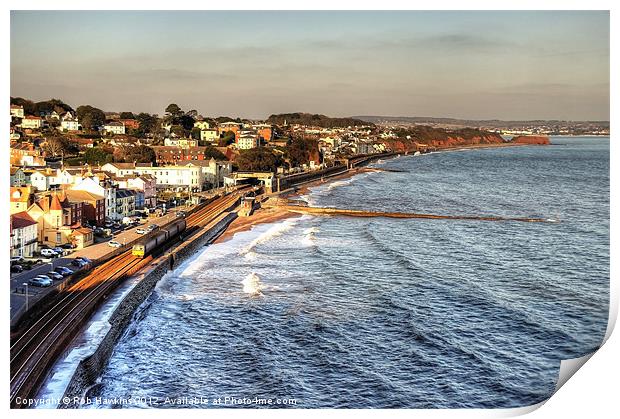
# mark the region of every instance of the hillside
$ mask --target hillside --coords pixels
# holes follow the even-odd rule
[[[316,126],[324,128],[333,128],[355,126],[374,126],[374,124],[354,118],[334,118],[323,115],[317,114],[302,113],[296,112],[297,113],[274,114],[269,116],[266,122],[278,125],[284,125],[285,123],[289,125],[296,124],[300,124],[310,126]]]

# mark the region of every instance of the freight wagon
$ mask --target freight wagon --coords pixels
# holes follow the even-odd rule
[[[141,258],[148,254],[157,247],[182,233],[186,227],[186,222],[184,218],[182,219],[178,219],[167,225],[155,231],[150,235],[139,243],[134,245],[132,249],[132,255]]]

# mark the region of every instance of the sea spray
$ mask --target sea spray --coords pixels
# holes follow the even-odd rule
[[[264,287],[260,280],[260,277],[256,273],[252,272],[246,276],[242,282],[243,288],[243,292],[247,294],[256,295],[262,295],[261,291]]]

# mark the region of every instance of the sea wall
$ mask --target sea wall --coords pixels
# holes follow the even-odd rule
[[[223,216],[209,229],[197,234],[174,249],[170,254],[166,253],[153,261],[148,271],[137,275],[139,280],[118,305],[109,320],[110,328],[93,353],[82,359],[76,369],[64,392],[63,399],[68,398],[68,403],[61,403],[58,408],[78,408],[79,400],[90,386],[94,385],[108,361],[114,347],[132,320],[135,312],[138,308],[149,296],[157,283],[170,268],[178,265],[202,249],[201,247],[215,240],[237,216],[237,212],[230,212]]]

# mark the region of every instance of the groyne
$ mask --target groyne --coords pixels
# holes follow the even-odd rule
[[[445,215],[418,213],[387,212],[344,209],[324,207],[312,207],[296,205],[279,204],[277,200],[273,200],[274,204],[279,208],[293,212],[317,215],[327,215],[331,216],[336,215],[354,217],[382,217],[406,219],[436,219],[459,220],[497,221],[535,222],[558,222],[556,220],[541,218],[517,217],[487,216],[453,215]]]

